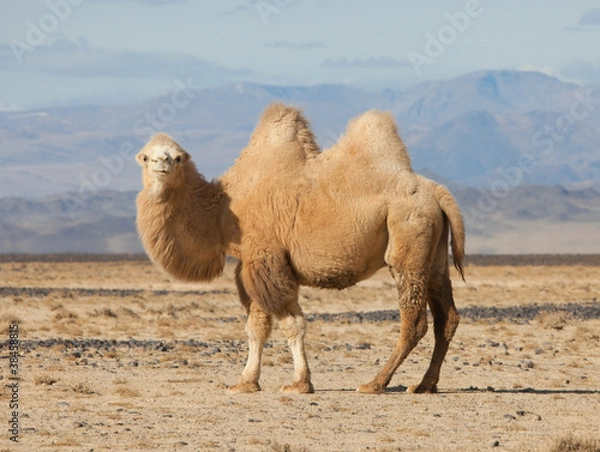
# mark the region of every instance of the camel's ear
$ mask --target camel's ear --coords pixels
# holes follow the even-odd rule
[[[135,156],[136,160],[141,166],[145,166],[145,164],[148,160],[148,156],[144,153],[141,151]]]

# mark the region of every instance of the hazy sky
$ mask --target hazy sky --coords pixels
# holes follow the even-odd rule
[[[431,0],[418,2],[414,0],[127,0],[3,0],[0,22],[0,109],[19,108],[80,103],[131,102],[168,92],[177,78],[191,80],[193,86],[203,87],[242,82],[288,85],[295,84],[344,83],[372,89],[403,88],[430,79],[450,78],[469,71],[489,69],[519,69],[538,70],[585,84],[600,84],[600,0]]]

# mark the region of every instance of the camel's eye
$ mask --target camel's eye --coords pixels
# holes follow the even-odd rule
[[[181,156],[177,156],[175,159],[176,162],[179,163],[181,162]]]
[[[145,154],[143,157],[143,161],[146,162],[148,161],[148,158]]]

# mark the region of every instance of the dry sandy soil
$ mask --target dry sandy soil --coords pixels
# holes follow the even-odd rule
[[[0,451],[132,451],[171,450],[276,451],[549,450],[555,440],[568,434],[590,439],[600,439],[600,266],[589,261],[533,265],[537,262],[472,262],[466,267],[467,285],[454,276],[455,298],[463,318],[443,368],[438,395],[405,394],[406,386],[417,383],[428,364],[432,346],[432,330],[399,369],[385,395],[366,395],[353,392],[358,385],[369,381],[392,352],[398,333],[395,286],[386,270],[344,292],[302,289],[301,303],[309,320],[307,342],[316,394],[297,396],[280,394],[279,387],[292,381],[292,360],[281,331],[275,330],[264,357],[261,393],[231,396],[225,387],[236,382],[246,358],[244,312],[238,303],[230,264],[224,276],[210,284],[184,284],[173,281],[146,261],[62,262],[18,262],[5,259],[0,265],[0,311],[3,394],[1,408]],[[19,324],[18,398],[19,444],[9,441],[11,384],[9,367],[8,326]]]

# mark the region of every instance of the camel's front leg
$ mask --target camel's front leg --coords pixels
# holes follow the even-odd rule
[[[271,250],[261,254],[257,254],[240,265],[236,274],[236,279],[242,302],[245,306],[251,300],[251,307],[256,307],[262,314],[269,313],[276,315],[283,331],[287,337],[292,353],[295,367],[293,384],[282,389],[286,392],[301,393],[309,393],[314,392],[310,377],[304,346],[306,323],[298,302],[298,290],[299,286],[294,273],[289,264],[286,253],[280,250]],[[255,379],[247,381],[258,382],[258,365],[254,361],[259,359],[257,351],[254,356],[250,355],[247,367],[242,375],[242,380],[246,377]],[[265,342],[266,334],[260,337]],[[243,380],[240,384],[247,382]]]
[[[314,389],[311,380],[311,376],[307,360],[304,343],[304,339],[306,328],[306,321],[300,307],[296,301],[289,305],[277,315],[281,327],[288,340],[288,343],[292,353],[294,365],[294,379],[293,384],[282,388],[282,392],[302,394],[300,393],[313,393]]]
[[[229,388],[229,391],[233,393],[246,393],[260,391],[261,389],[259,383],[260,373],[260,369],[264,344],[267,340],[272,330],[272,316],[260,309],[256,303],[251,303],[249,308],[248,317],[246,325],[246,331],[248,335],[249,351],[247,363],[242,373],[238,384]]]

